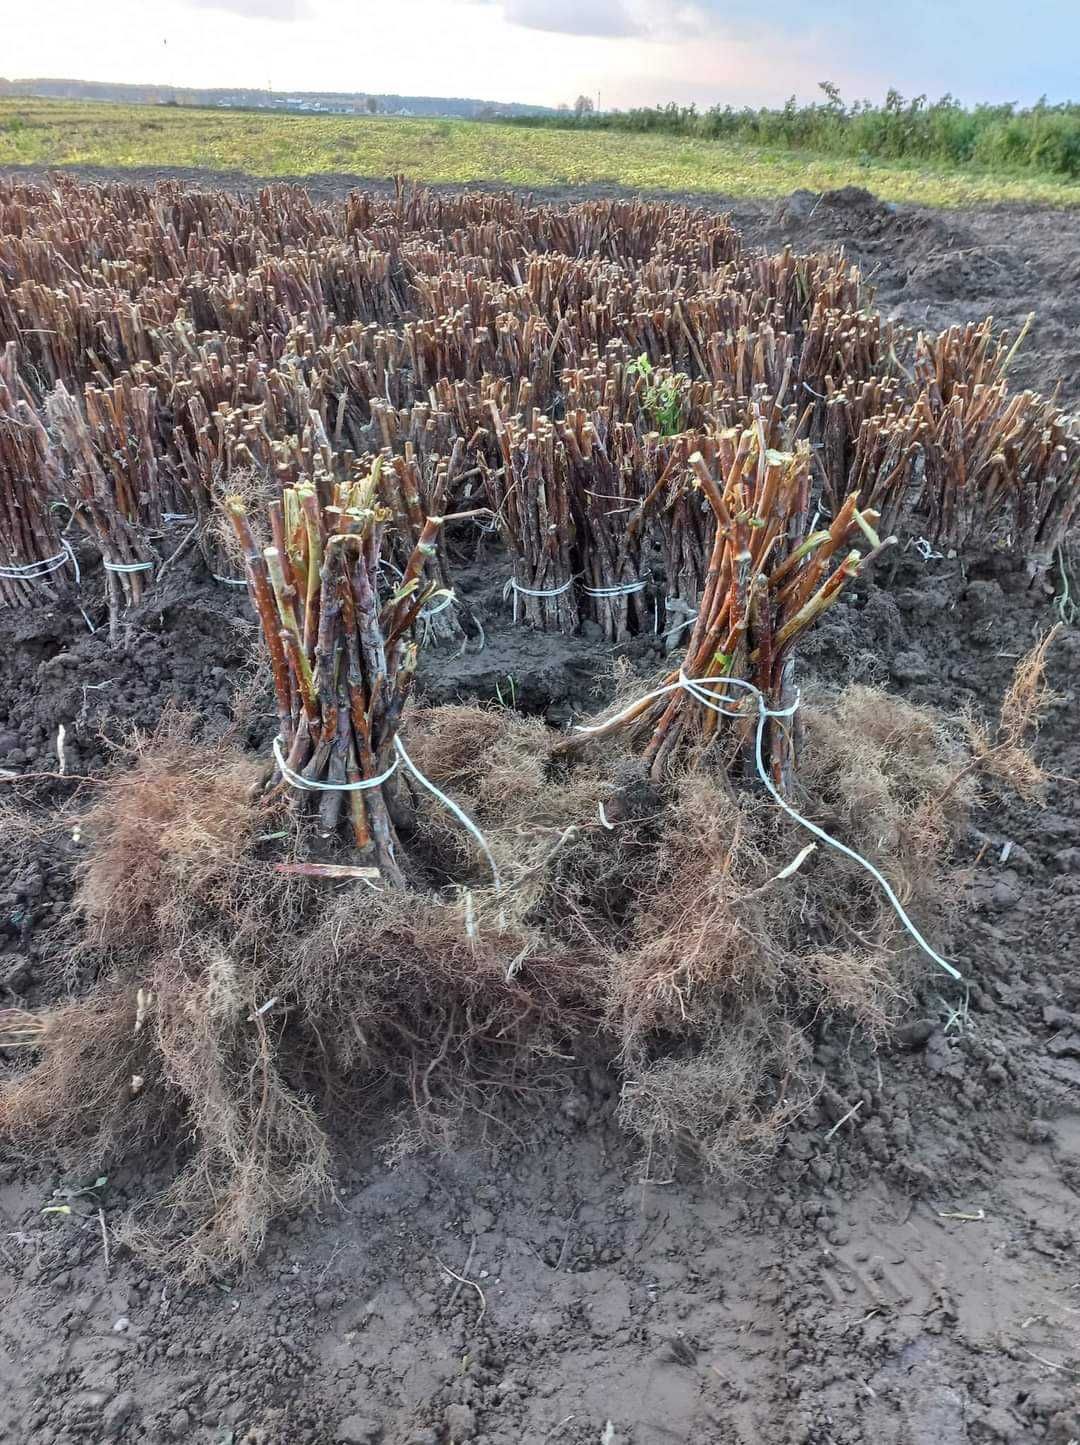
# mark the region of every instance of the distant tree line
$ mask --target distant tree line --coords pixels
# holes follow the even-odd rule
[[[91,100],[138,104],[185,106],[226,106],[240,108],[270,108],[283,106],[287,97],[374,114],[407,112],[417,117],[503,118],[534,112],[543,113],[544,109],[511,102],[497,105],[477,99],[354,92],[273,91],[249,87],[217,88],[188,88],[146,83],[95,82],[61,78],[0,79],[0,97],[21,96],[69,100]]]
[[[865,101],[847,105],[834,84],[823,82],[824,100],[799,106],[793,96],[782,108],[735,108],[717,105],[700,112],[695,105],[668,105],[598,112],[587,96],[553,114],[509,116],[510,123],[523,126],[654,133],[710,140],[735,140],[764,147],[800,149],[859,158],[920,161],[1050,173],[1080,178],[1080,104],[1040,102],[1026,109],[1011,104],[964,106],[949,94],[932,103],[923,94],[910,100],[890,89],[881,105]]]

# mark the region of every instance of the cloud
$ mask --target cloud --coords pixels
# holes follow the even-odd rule
[[[505,21],[521,27],[571,35],[619,38],[640,33],[636,22],[625,0],[503,0],[502,9]]]
[[[313,14],[311,0],[184,0],[192,8],[220,10],[248,19],[264,19],[289,22],[307,19]]]
[[[683,39],[690,35],[700,33],[709,25],[709,7],[700,0],[472,0],[476,3],[495,5],[508,25],[559,34],[610,39],[645,38],[655,41]]]

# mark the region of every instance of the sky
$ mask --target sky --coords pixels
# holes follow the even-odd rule
[[[952,94],[967,102],[1080,99],[1080,0],[369,0],[32,0],[0,0],[0,73],[9,78],[43,76],[195,86],[240,86],[453,96],[554,105],[587,92],[604,108],[659,103],[778,104],[794,93],[802,100],[816,99],[818,82],[833,81],[847,99],[881,98],[891,85],[907,96]]]

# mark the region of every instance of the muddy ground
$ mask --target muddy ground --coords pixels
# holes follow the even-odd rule
[[[660,1175],[614,1124],[616,1080],[601,1064],[582,1061],[569,1084],[506,1107],[448,1157],[422,1153],[390,1167],[391,1119],[370,1118],[341,1140],[336,1200],[276,1229],[261,1262],[245,1275],[186,1290],[110,1247],[109,1217],[151,1190],[164,1159],[118,1172],[63,1214],[41,1212],[87,1182],[0,1154],[0,1440],[21,1443],[183,1440],[211,1445],[380,1444],[779,1445],[956,1445],[1080,1440],[1080,800],[1076,694],[1080,633],[1067,628],[1053,645],[1050,678],[1059,695],[1040,736],[1039,758],[1053,775],[1040,804],[988,799],[959,848],[963,864],[942,948],[972,982],[967,998],[928,968],[902,1028],[880,1053],[823,1025],[817,1029],[818,1103],[794,1125],[774,1163],[752,1186],[722,1187],[687,1162]],[[68,772],[96,772],[133,719],[150,725],[171,698],[194,706],[212,728],[227,723],[233,689],[250,668],[256,627],[244,596],[182,559],[136,616],[126,650],[113,650],[75,609],[0,616],[0,770],[54,772],[56,728],[65,725]],[[944,215],[892,212],[852,197],[736,210],[754,243],[845,241],[875,278],[884,309],[934,327],[991,313],[1008,326],[1035,309],[1039,317],[1015,376],[1080,399],[1080,216],[1032,209]],[[908,555],[833,612],[805,649],[804,679],[874,681],[921,702],[992,717],[1018,658],[1055,620],[1056,576],[1033,587],[1001,557],[966,563]],[[610,654],[588,637],[565,640],[513,629],[501,603],[498,553],[463,557],[460,585],[485,621],[487,648],[464,659],[429,652],[421,682],[428,700],[507,697],[556,724],[600,702]],[[63,938],[77,844],[14,848],[0,836],[0,1007],[46,999],[45,931]],[[8,801],[52,811],[71,795],[72,782],[0,782]],[[81,596],[91,624],[103,621],[92,571]]]

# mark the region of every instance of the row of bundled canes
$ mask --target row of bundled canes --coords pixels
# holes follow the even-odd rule
[[[498,535],[508,555],[508,611],[523,624],[569,632],[592,620],[613,643],[652,628],[680,643],[705,597],[716,517],[691,458],[714,456],[726,433],[764,427],[770,448],[793,456],[808,442],[813,509],[837,519],[852,492],[859,513],[878,512],[883,531],[943,552],[1008,546],[1037,573],[1048,568],[1076,510],[1080,454],[1075,423],[1051,402],[1007,385],[1015,345],[983,323],[916,338],[871,311],[859,273],[840,255],[747,255],[726,218],[673,205],[609,202],[557,207],[499,197],[437,197],[400,186],[395,194],[317,203],[295,188],[270,188],[249,199],[164,185],[153,188],[0,182],[0,601],[14,607],[46,601],[102,567],[112,628],[148,594],[186,519],[215,576],[237,580],[239,559],[220,522],[224,497],[239,491],[262,506],[301,483],[313,486],[322,506],[381,466],[379,503],[391,512],[393,565],[404,567],[428,516],[490,509],[471,525]],[[449,551],[443,538],[423,565],[423,580],[453,589]],[[448,606],[437,631],[459,636],[465,618]]]

